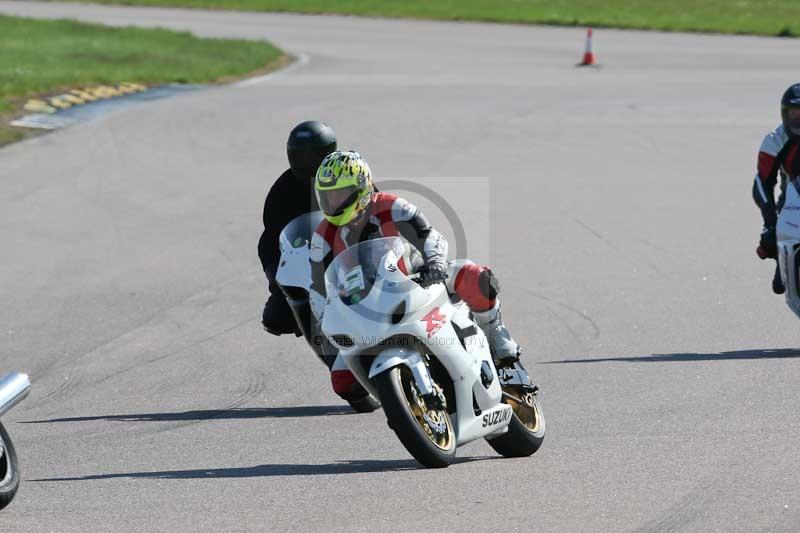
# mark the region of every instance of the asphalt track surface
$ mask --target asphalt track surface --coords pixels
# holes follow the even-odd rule
[[[202,36],[268,38],[291,52],[308,56],[308,63],[246,87],[217,88],[118,111],[101,119],[0,149],[0,240],[4,259],[0,264],[0,367],[30,371],[35,386],[30,397],[4,419],[16,441],[25,471],[18,498],[0,517],[1,531],[416,530],[625,531],[796,531],[800,525],[797,321],[769,288],[773,268],[753,255],[760,219],[749,197],[757,149],[763,134],[777,124],[779,95],[791,83],[798,45],[795,40],[614,31],[596,31],[596,49],[604,69],[574,69],[583,47],[581,29],[0,2],[3,13],[185,29]],[[285,166],[283,147],[290,126],[313,116],[335,125],[343,145],[365,153],[379,179],[430,176],[427,182],[489,233],[471,249],[491,264],[503,281],[505,316],[542,388],[549,428],[545,446],[532,459],[502,460],[482,441],[460,449],[461,461],[445,470],[419,470],[386,425],[383,414],[352,415],[331,391],[326,372],[298,339],[265,335],[258,322],[266,288],[255,252],[264,193]],[[450,187],[457,176],[476,186]]]

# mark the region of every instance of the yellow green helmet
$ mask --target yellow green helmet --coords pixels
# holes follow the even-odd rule
[[[355,151],[336,151],[327,155],[322,161],[317,171],[315,179],[315,190],[319,205],[324,217],[333,225],[342,226],[350,222],[366,209],[370,202],[372,193],[374,189],[370,169],[365,159]]]

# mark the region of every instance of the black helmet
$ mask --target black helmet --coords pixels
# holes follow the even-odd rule
[[[789,87],[783,95],[781,102],[781,113],[783,125],[786,133],[789,137],[800,136],[800,82]]]
[[[313,180],[320,163],[325,156],[337,149],[337,144],[334,130],[324,122],[316,121],[307,121],[297,125],[290,133],[287,143],[287,153],[290,166],[294,175],[299,178]]]

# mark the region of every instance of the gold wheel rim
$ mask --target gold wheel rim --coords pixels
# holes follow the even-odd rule
[[[407,404],[416,422],[420,426],[430,442],[440,449],[446,451],[451,450],[453,443],[453,431],[450,419],[446,411],[429,409],[419,393],[410,370],[402,365],[400,373],[400,380]]]
[[[535,394],[531,392],[520,393],[519,388],[503,387],[503,391],[508,394],[505,397],[506,403],[511,406],[515,416],[531,433],[537,433],[541,430],[543,418],[541,412],[541,408]]]

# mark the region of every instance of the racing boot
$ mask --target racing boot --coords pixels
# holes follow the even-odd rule
[[[776,263],[775,273],[772,282],[772,289],[774,293],[779,295],[785,293],[785,286],[782,279],[779,266]]]
[[[366,413],[371,412],[379,408],[381,404],[360,384],[341,358],[337,357],[336,358],[331,369],[331,380],[334,392],[343,399],[358,413]]]
[[[299,335],[300,330],[296,322],[292,312],[283,293],[279,292],[271,294],[264,307],[262,314],[262,325],[267,332],[279,336],[283,334],[289,334],[293,333]]]
[[[481,312],[473,312],[474,317],[485,334],[489,343],[494,360],[497,367],[511,366],[519,359],[520,353],[520,347],[512,338],[507,328],[504,324],[501,317],[499,300],[497,300],[494,306],[488,310]]]

